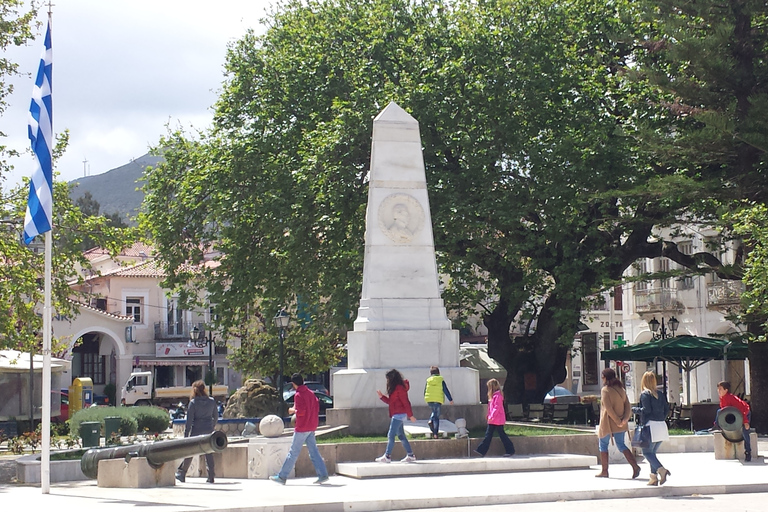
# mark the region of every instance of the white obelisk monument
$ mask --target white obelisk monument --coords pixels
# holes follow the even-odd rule
[[[354,330],[348,333],[348,368],[333,374],[334,409],[328,411],[328,422],[333,425],[347,424],[352,433],[385,433],[389,420],[387,405],[378,399],[376,390],[386,393],[386,371],[397,368],[410,383],[409,397],[417,417],[425,420],[428,416],[428,407],[423,398],[425,382],[431,365],[438,366],[454,399],[454,406],[444,405],[443,416],[453,419],[463,416],[470,426],[485,421],[480,403],[477,370],[459,367],[459,333],[451,327],[440,293],[423,156],[418,122],[395,103],[391,103],[374,119],[368,201],[366,217],[365,249],[362,294]]]

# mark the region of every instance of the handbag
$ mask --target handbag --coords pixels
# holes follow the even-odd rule
[[[637,448],[646,448],[650,447],[651,441],[650,429],[648,426],[638,425],[635,428],[631,443],[631,446]]]

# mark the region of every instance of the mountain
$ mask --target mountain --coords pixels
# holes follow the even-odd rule
[[[154,166],[163,158],[146,154],[120,167],[113,169],[102,174],[80,178],[71,181],[72,188],[70,194],[73,201],[83,196],[86,192],[90,192],[93,199],[99,203],[101,214],[119,213],[122,219],[128,222],[136,217],[145,194],[140,189],[144,184],[142,178],[144,170],[147,166]]]

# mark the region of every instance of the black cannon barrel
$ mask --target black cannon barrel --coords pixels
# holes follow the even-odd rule
[[[733,443],[739,442],[743,440],[743,427],[744,419],[742,413],[736,407],[728,406],[717,412],[716,423],[720,428],[725,439]]]
[[[227,448],[227,435],[220,431],[216,431],[210,434],[170,440],[158,441],[151,443],[104,448],[96,448],[86,451],[81,460],[81,470],[89,478],[97,478],[98,472],[98,464],[99,460],[119,459],[135,457],[145,457],[151,466],[157,468],[168,462],[197,455],[220,452]]]

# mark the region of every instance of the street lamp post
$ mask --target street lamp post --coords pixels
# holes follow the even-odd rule
[[[208,332],[207,340],[205,337],[205,333],[199,329],[196,324],[191,331],[191,341],[197,348],[204,348],[207,344],[209,355],[207,377],[209,388],[209,396],[213,397],[213,384],[214,378],[213,361],[214,341],[213,336],[211,331]]]
[[[279,415],[281,419],[284,417],[285,411],[285,404],[283,390],[284,357],[284,344],[286,329],[289,325],[290,317],[289,313],[282,307],[273,319],[275,325],[278,329],[279,337],[279,362],[278,391],[280,401],[279,408]]]
[[[653,334],[652,335],[654,340],[662,340],[667,338],[667,331],[664,318],[663,316],[660,323],[654,316],[651,321],[647,322]],[[676,332],[679,327],[679,322],[674,315],[668,321],[669,328],[671,332],[671,336],[674,337]],[[667,393],[667,373],[666,360],[662,360],[663,368],[663,389],[665,396]]]

